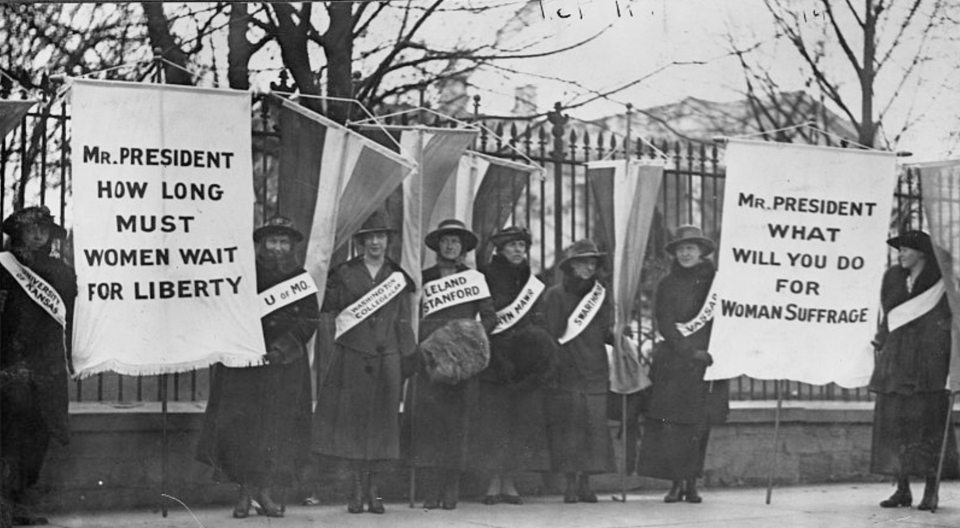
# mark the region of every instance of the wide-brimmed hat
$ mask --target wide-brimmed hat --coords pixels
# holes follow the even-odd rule
[[[288,218],[278,215],[267,220],[264,225],[255,230],[253,236],[255,242],[259,242],[263,238],[270,235],[288,235],[294,243],[302,241],[304,237],[297,227],[294,221]]]
[[[930,236],[926,233],[918,230],[910,230],[901,233],[897,236],[892,238],[887,241],[888,245],[896,249],[903,247],[911,248],[922,252],[931,257],[935,256],[934,249]]]
[[[564,270],[568,269],[569,264],[573,259],[592,258],[598,258],[598,263],[603,263],[601,258],[606,254],[599,251],[598,246],[591,240],[587,239],[583,239],[573,243],[565,249],[563,260],[559,263],[559,267]]]
[[[44,226],[49,229],[51,238],[65,238],[66,234],[66,230],[56,222],[48,207],[42,205],[27,207],[13,213],[2,222],[2,232],[12,237],[19,238],[24,226],[33,224],[34,225]]]
[[[532,242],[532,237],[526,229],[518,226],[510,226],[490,236],[490,241],[495,247],[499,248],[508,243],[517,240],[521,240],[525,242],[529,248]]]
[[[366,234],[382,232],[391,233],[397,230],[391,226],[389,217],[385,211],[380,211],[378,210],[373,213],[362,225],[360,229],[354,233],[353,237],[360,237]]]
[[[676,249],[680,244],[689,243],[694,243],[699,245],[702,249],[702,257],[706,257],[715,251],[717,245],[710,239],[705,237],[700,227],[693,225],[684,225],[677,228],[674,240],[664,246],[665,251],[671,254],[675,254]]]
[[[427,234],[425,238],[425,243],[427,247],[435,251],[439,251],[439,240],[444,235],[459,235],[462,246],[462,252],[466,253],[476,248],[478,241],[478,237],[474,233],[467,229],[465,225],[462,221],[455,219],[448,219],[440,222],[437,228],[433,231]]]

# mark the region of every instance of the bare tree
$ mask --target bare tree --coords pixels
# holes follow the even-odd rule
[[[888,131],[881,126],[896,101],[907,99],[907,88],[913,83],[922,82],[925,74],[924,68],[937,52],[932,44],[940,38],[949,38],[949,27],[957,27],[950,17],[951,3],[947,0],[813,0],[807,2],[795,2],[787,0],[763,0],[772,18],[779,37],[785,38],[801,59],[809,80],[807,86],[816,86],[820,94],[857,128],[857,143],[873,147],[880,141],[895,145],[903,133],[914,121],[911,108],[902,122]],[[790,105],[782,106],[778,82],[765,68],[750,62],[747,53],[740,54],[746,80],[748,98],[756,107],[756,118],[766,117],[772,123],[794,124],[782,110]],[[781,109],[779,120],[769,114],[769,108]],[[846,89],[849,84],[855,86],[855,90]],[[806,115],[798,121],[810,120]]]

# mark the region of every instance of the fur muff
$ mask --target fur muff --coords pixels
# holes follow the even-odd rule
[[[455,385],[478,374],[487,367],[490,357],[489,340],[481,324],[477,320],[457,319],[449,322],[435,331],[418,346],[424,363],[425,369],[431,382]]]
[[[557,363],[558,343],[544,328],[533,325],[528,325],[506,335],[503,343],[493,352],[504,367],[509,382],[518,383],[534,380],[541,384],[547,384],[555,371]]]

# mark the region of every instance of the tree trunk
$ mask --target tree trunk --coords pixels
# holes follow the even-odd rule
[[[873,115],[873,87],[876,75],[875,66],[877,17],[874,11],[873,0],[865,0],[864,36],[863,41],[863,61],[860,79],[861,95],[861,116],[858,142],[863,145],[869,147],[874,147],[876,131]]]
[[[329,96],[347,99],[353,99],[352,55],[353,47],[353,19],[351,2],[332,2],[329,9],[330,22],[329,27],[324,36],[324,47],[328,68],[328,78],[327,91]],[[348,103],[332,101],[329,106],[329,117],[341,123],[345,123],[350,117],[352,103]]]
[[[166,84],[194,85],[192,77],[187,71],[187,57],[185,53],[176,43],[169,29],[169,22],[164,12],[162,3],[148,2],[142,2],[141,6],[146,17],[148,35],[151,46],[155,49],[159,48],[163,58],[179,66],[179,68],[168,64],[163,64],[165,79]]]
[[[307,26],[301,24],[294,21],[294,8],[288,4],[271,4],[278,23],[277,41],[280,45],[283,64],[289,71],[300,92],[305,95],[321,95],[315,75],[310,66],[308,49]],[[323,108],[318,99],[306,98],[301,104],[313,110],[321,112]],[[333,2],[338,5],[344,2]]]
[[[251,52],[251,44],[246,36],[248,25],[247,19],[249,10],[247,2],[233,2],[230,7],[230,16],[228,30],[228,79],[229,87],[234,89],[245,90],[249,89],[249,69],[248,65]]]

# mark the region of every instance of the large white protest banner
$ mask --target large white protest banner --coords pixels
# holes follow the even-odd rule
[[[264,353],[252,242],[254,197],[251,173],[250,95],[245,92],[82,80],[75,80],[72,90],[74,235],[74,249],[79,291],[74,322],[73,356],[78,377],[110,370],[127,375],[147,375],[183,371],[219,362],[231,367],[257,364]]]
[[[724,379],[744,374],[759,379],[786,379],[815,384],[835,383],[849,388],[867,384],[873,365],[872,338],[876,332],[880,284],[886,263],[888,231],[897,161],[894,153],[786,144],[731,140],[726,151],[727,171],[717,277],[713,286],[720,299],[720,309],[716,311],[709,350],[716,362],[706,373],[707,379]]]

